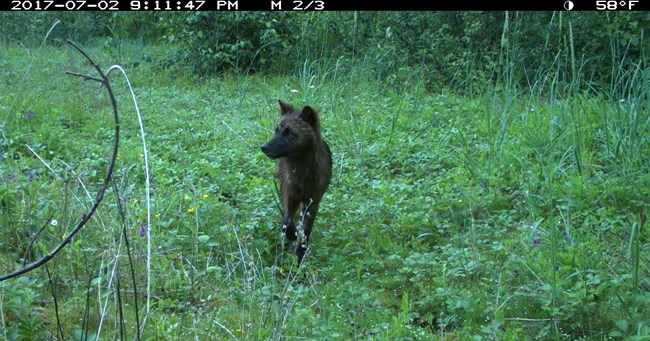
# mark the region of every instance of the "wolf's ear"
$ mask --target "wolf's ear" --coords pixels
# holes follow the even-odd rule
[[[278,100],[280,107],[280,116],[285,115],[285,114],[294,110],[294,107],[290,104],[281,100]]]
[[[302,110],[300,114],[301,119],[306,122],[318,133],[320,132],[320,125],[318,115],[316,111],[312,108],[309,106],[305,106]]]

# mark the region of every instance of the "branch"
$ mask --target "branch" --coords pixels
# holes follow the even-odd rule
[[[31,248],[34,243],[40,234],[47,226],[51,221],[53,217],[56,212],[56,209],[50,216],[37,233],[34,234],[24,254],[23,259],[24,259],[23,266],[25,266],[27,262]]]
[[[73,72],[65,71],[65,74],[68,75],[79,77],[83,78],[87,80],[93,80],[102,83],[104,83],[104,80],[99,78]]]
[[[79,47],[68,39],[67,43],[69,44],[81,53],[99,73],[99,78],[88,76],[81,76],[88,79],[101,80],[108,92],[112,104],[115,127],[113,150],[108,168],[103,183],[96,196],[94,203],[87,213],[83,215],[73,230],[51,251],[38,260],[22,268],[11,273],[0,276],[0,282],[4,281],[11,278],[19,276],[38,268],[44,265],[68,244],[70,243],[72,239],[90,219],[103,199],[106,190],[110,182],[112,176],[113,170],[117,156],[119,141],[119,118],[116,100],[107,77],[98,65]],[[80,76],[79,74],[71,74],[76,76]]]

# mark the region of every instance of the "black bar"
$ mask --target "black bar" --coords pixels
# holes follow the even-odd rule
[[[158,11],[240,11],[244,10],[255,11],[405,11],[471,11],[475,10],[484,11],[642,11],[650,10],[650,0],[484,0],[299,0],[139,0],[2,0],[0,4],[0,10],[17,11]]]
[[[495,0],[394,0],[313,0],[281,0],[277,1],[267,0],[240,1],[241,9],[260,10],[270,10],[271,2],[282,4],[282,10],[300,10],[305,8],[312,11],[316,4],[322,3],[323,10],[338,11],[404,11],[408,10],[419,11],[452,11],[471,10],[504,11],[508,10],[517,11],[543,11],[564,10],[563,5],[566,0],[553,0],[549,1],[537,0],[507,0],[503,1]]]
[[[270,10],[313,11],[323,10],[332,11],[469,11],[475,10],[480,11],[595,11],[599,9],[606,11],[646,10],[650,10],[650,0],[561,0],[545,1],[541,0],[399,0],[238,0],[238,10],[268,11]],[[224,10],[228,0],[212,0],[204,6],[206,10]]]

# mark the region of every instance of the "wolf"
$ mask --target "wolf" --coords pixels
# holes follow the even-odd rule
[[[275,136],[261,147],[262,152],[271,159],[277,159],[277,169],[274,175],[278,179],[280,186],[280,194],[283,211],[283,229],[286,237],[292,240],[297,240],[297,245],[295,251],[299,264],[302,263],[308,244],[309,239],[322,197],[328,188],[331,180],[332,172],[332,156],[330,148],[321,136],[319,115],[311,106],[304,106],[300,111],[289,103],[279,100],[280,112],[280,120],[275,129]],[[296,227],[295,214],[302,203],[301,225],[303,233],[299,232]]]

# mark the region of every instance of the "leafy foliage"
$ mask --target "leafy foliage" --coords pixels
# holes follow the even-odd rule
[[[650,194],[650,131],[647,56],[632,42],[647,35],[630,33],[627,28],[644,29],[643,13],[618,13],[609,17],[610,25],[597,33],[590,25],[609,19],[589,13],[365,13],[328,13],[322,14],[232,13],[222,17],[212,13],[168,14],[152,28],[166,37],[162,42],[128,37],[139,24],[132,16],[109,15],[110,39],[89,38],[90,51],[100,62],[118,59],[128,69],[141,105],[152,170],[152,302],[142,334],[145,339],[269,339],[292,338],[454,339],[647,338],[650,331],[647,211]],[[97,188],[105,169],[111,131],[110,107],[101,91],[61,76],[64,71],[88,67],[55,42],[24,49],[6,37],[0,53],[0,214],[0,272],[5,273],[43,254],[59,241],[88,205],[87,193]],[[58,299],[62,328],[67,338],[134,338],[133,292],[142,293],[146,277],[146,241],[142,154],[127,91],[117,92],[121,112],[122,141],[114,185],[98,215],[52,263],[52,281],[41,271],[0,284],[0,339],[43,339],[57,335],[52,289]],[[323,132],[333,151],[334,179],[322,205],[305,268],[297,270],[287,242],[281,239],[276,188],[272,179],[273,164],[258,149],[270,137],[277,118],[276,98],[313,105],[321,113]],[[122,225],[134,255],[138,288],[133,288],[126,270]],[[170,62],[190,66],[169,68],[168,44],[178,48]],[[215,30],[229,18],[237,30]],[[51,213],[55,219],[31,242]],[[591,42],[587,31],[608,40]],[[213,78],[206,75],[221,70],[232,71]]]
[[[237,70],[249,72],[266,69],[273,63],[274,59],[279,59],[291,44],[293,36],[285,19],[287,15],[283,13],[277,15],[264,12],[255,13],[249,12],[229,12],[225,13],[211,12],[193,12],[188,14],[180,13],[166,17],[160,21],[160,25],[165,33],[163,40],[177,47],[173,63],[183,63],[189,65],[192,70],[201,73],[214,73],[226,70]]]
[[[428,90],[450,87],[471,93],[484,92],[506,79],[524,91],[542,91],[547,95],[558,90],[547,88],[553,84],[564,87],[569,82],[583,90],[625,92],[628,84],[620,83],[621,76],[639,67],[637,61],[647,58],[647,38],[650,33],[650,14],[641,12],[594,13],[524,12],[511,13],[491,12],[349,12],[303,13],[277,12],[107,13],[99,12],[81,16],[66,12],[55,16],[45,13],[0,13],[0,18],[7,24],[0,28],[0,36],[10,43],[15,36],[32,43],[41,43],[44,34],[56,20],[60,21],[51,38],[71,38],[81,42],[99,38],[106,44],[125,38],[159,42],[173,48],[163,65],[188,68],[194,72],[206,75],[217,74],[224,71],[242,73],[260,72],[277,74],[296,73],[304,61],[317,61],[322,68],[331,69],[344,58],[354,69],[358,63],[375,79],[386,80],[396,90],[422,80]]]

